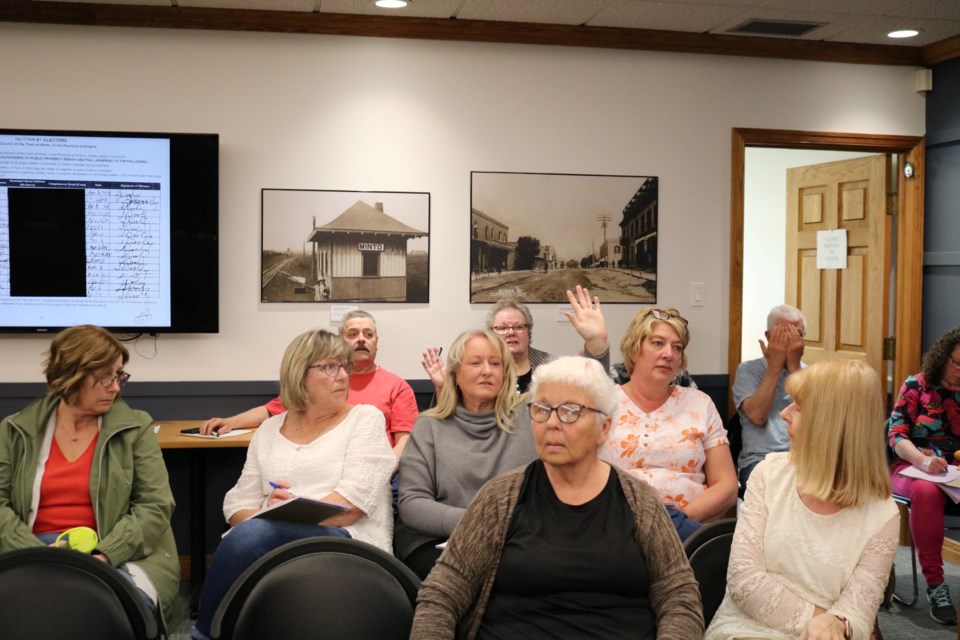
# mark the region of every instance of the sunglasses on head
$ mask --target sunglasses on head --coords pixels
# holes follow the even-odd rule
[[[648,310],[648,314],[654,317],[656,320],[667,321],[674,318],[680,321],[685,328],[688,324],[688,321],[678,314],[673,313],[660,309],[655,308]]]

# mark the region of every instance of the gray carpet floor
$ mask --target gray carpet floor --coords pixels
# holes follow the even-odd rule
[[[878,616],[879,628],[885,640],[957,640],[957,627],[938,624],[929,615],[929,606],[925,594],[925,583],[917,565],[918,579],[919,599],[911,609],[895,602],[888,611],[881,609]],[[912,595],[912,584],[910,554],[910,547],[900,547],[897,553],[895,563],[895,571],[897,578],[897,593],[909,600]],[[944,566],[946,579],[955,603],[960,595],[960,566],[945,561]]]
[[[917,604],[910,608],[894,603],[889,610],[880,610],[878,617],[879,627],[885,640],[957,640],[957,627],[941,625],[930,618],[928,604],[925,597],[925,584],[921,574],[918,578],[920,594]],[[909,598],[912,593],[911,564],[909,547],[902,547],[898,550],[895,563],[897,580],[897,593]],[[960,566],[946,562],[945,567],[946,578],[955,602],[960,594]],[[171,640],[188,640],[193,621],[186,620],[171,635]]]

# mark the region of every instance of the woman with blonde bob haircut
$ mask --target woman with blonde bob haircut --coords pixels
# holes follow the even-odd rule
[[[791,462],[797,467],[797,483],[801,492],[843,507],[856,507],[873,500],[890,498],[892,490],[881,425],[885,419],[880,384],[875,371],[862,361],[840,360],[799,371],[787,379],[785,387],[803,416],[803,428],[791,438]]]
[[[400,460],[399,517],[394,539],[395,553],[423,579],[441,553],[435,546],[450,535],[479,488],[490,479],[536,458],[528,412],[517,410],[520,400],[515,391],[516,377],[514,361],[506,344],[496,333],[488,330],[471,330],[463,333],[455,339],[448,353],[443,383],[435,408],[420,414]]]
[[[281,401],[286,408],[302,411],[306,408],[308,401],[306,385],[308,379],[307,374],[313,362],[323,359],[340,362],[345,373],[349,374],[353,372],[352,353],[349,344],[338,335],[322,330],[307,331],[296,337],[286,349],[281,364],[280,373]]]
[[[282,401],[287,410],[264,421],[251,439],[241,476],[224,498],[223,514],[231,529],[218,546],[204,584],[197,623],[190,636],[196,640],[209,638],[213,615],[232,584],[251,564],[268,552],[291,541],[314,537],[344,537],[357,539],[389,552],[391,547],[393,518],[389,480],[397,462],[387,437],[383,412],[370,405],[348,403],[349,374],[353,370],[351,349],[342,337],[324,330],[310,330],[296,337],[288,346],[281,361],[280,381]],[[340,504],[345,510],[319,523],[300,523],[254,517],[261,509],[298,496]]]
[[[732,543],[726,595],[706,633],[705,640],[724,640],[744,637],[783,638],[864,639],[870,637],[898,544],[899,513],[892,499],[884,449],[882,392],[878,376],[866,363],[852,360],[822,361],[789,376],[785,387],[795,401],[780,413],[787,424],[792,451],[768,454],[752,473]]]

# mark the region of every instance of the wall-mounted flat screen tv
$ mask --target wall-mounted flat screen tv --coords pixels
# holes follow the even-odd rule
[[[217,134],[137,133],[0,129],[0,332],[50,332],[78,324],[96,324],[118,333],[218,333],[218,247],[219,139]]]

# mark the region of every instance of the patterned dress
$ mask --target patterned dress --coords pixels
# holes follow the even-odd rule
[[[602,459],[645,481],[656,489],[664,502],[673,504],[682,509],[699,497],[707,487],[703,468],[707,449],[729,443],[722,421],[710,397],[694,388],[670,386],[670,395],[665,403],[651,413],[644,412],[618,387],[618,409],[606,441],[601,447],[599,454]]]
[[[952,453],[955,448],[950,441],[953,436],[960,436],[960,392],[949,390],[940,385],[930,384],[922,373],[915,376],[909,376],[904,383],[891,413],[888,429],[888,443],[893,450],[897,441],[904,439],[911,440],[924,454],[939,456]]]

